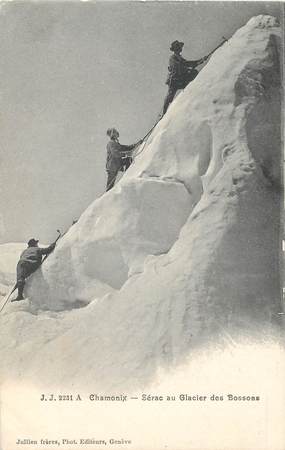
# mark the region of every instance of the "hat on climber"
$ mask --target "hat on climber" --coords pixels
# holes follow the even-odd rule
[[[28,241],[28,246],[31,247],[36,246],[38,244],[39,240],[37,240],[33,238]]]
[[[119,135],[118,129],[117,131],[115,128],[109,128],[106,133],[108,137],[109,136],[111,138],[115,136],[118,137]]]
[[[180,41],[176,40],[172,42],[170,48],[171,51],[173,51],[177,49],[182,48],[184,45],[184,43]]]

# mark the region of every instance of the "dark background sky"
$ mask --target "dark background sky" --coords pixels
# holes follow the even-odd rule
[[[119,129],[121,143],[130,144],[144,136],[160,113],[166,91],[165,83],[169,54],[169,44],[176,39],[185,41],[183,54],[187,59],[201,58],[220,42],[222,35],[229,37],[251,17],[260,14],[279,15],[281,3],[277,2],[93,2],[13,2],[1,3],[0,16],[0,92],[1,106],[0,129],[0,176],[1,182],[0,219],[0,242],[24,241],[34,236],[45,242],[54,240],[57,227],[67,228],[93,200],[104,193],[105,181],[106,128],[114,126]]]

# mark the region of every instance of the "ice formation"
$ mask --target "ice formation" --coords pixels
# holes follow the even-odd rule
[[[260,16],[253,18],[214,54],[195,80],[176,98],[145,144],[139,148],[134,163],[115,188],[94,201],[59,243],[55,251],[27,284],[27,300],[21,304],[10,304],[1,318],[0,358],[6,362],[2,375],[9,369],[15,376],[22,372],[38,380],[57,384],[79,382],[96,384],[109,388],[125,385],[133,389],[151,380],[158,368],[173,366],[183,361],[195,346],[223,334],[227,336],[235,330],[253,330],[258,325],[265,332],[280,311],[279,239],[281,182],[280,173],[281,132],[280,127],[280,29],[274,17]]]

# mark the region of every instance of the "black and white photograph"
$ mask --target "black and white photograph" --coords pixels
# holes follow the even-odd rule
[[[271,1],[107,1],[13,0],[0,3],[0,450],[123,450],[285,450],[284,250],[284,41],[284,3]]]

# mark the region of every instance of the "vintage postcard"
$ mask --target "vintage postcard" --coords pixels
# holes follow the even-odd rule
[[[0,134],[0,450],[98,450],[107,449],[152,450],[285,450],[285,369],[283,279],[283,132],[284,2],[157,1],[15,1],[0,2],[0,87],[1,105]]]

